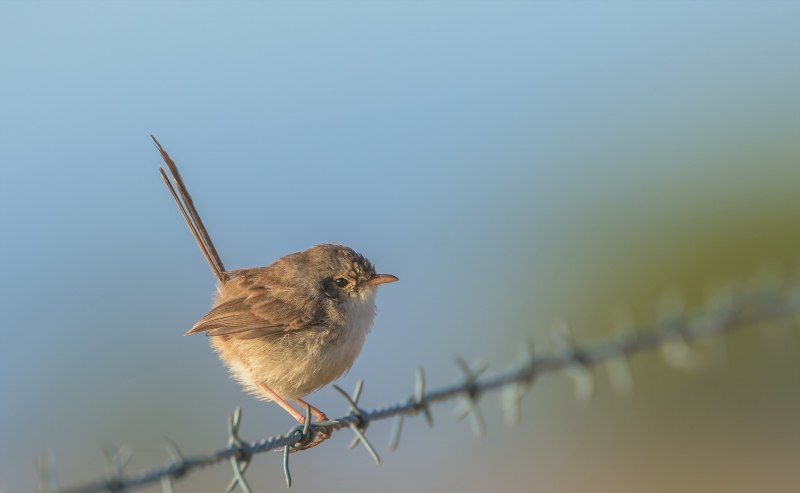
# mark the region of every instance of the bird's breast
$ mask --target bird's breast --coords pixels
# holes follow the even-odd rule
[[[327,365],[330,370],[329,376],[332,380],[349,370],[362,348],[366,337],[372,326],[376,310],[374,291],[352,300],[347,301],[342,304],[342,323],[337,332],[336,337],[324,351],[323,359],[328,360]]]
[[[343,310],[345,325],[345,330],[353,333],[353,337],[361,338],[362,342],[366,335],[370,330],[373,322],[376,310],[375,301],[375,290],[371,291],[355,299],[345,302]]]

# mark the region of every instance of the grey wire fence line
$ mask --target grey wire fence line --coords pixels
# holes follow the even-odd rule
[[[283,464],[286,486],[291,486],[289,463],[290,453],[311,444],[321,431],[351,430],[354,436],[351,447],[361,444],[376,462],[380,463],[379,455],[365,435],[370,422],[391,418],[395,419],[389,442],[389,451],[398,446],[405,417],[421,414],[433,425],[429,408],[431,404],[456,399],[462,401],[454,414],[459,418],[469,417],[474,434],[484,434],[484,421],[478,406],[479,399],[486,393],[501,390],[504,407],[509,420],[515,423],[519,420],[521,401],[538,376],[563,371],[574,380],[576,399],[586,400],[593,394],[595,385],[592,368],[601,364],[606,365],[612,386],[621,393],[631,391],[633,382],[628,360],[631,355],[647,350],[660,350],[666,362],[676,367],[691,368],[696,362],[689,343],[697,340],[721,337],[741,328],[771,324],[796,325],[800,318],[800,284],[783,285],[775,280],[737,290],[719,291],[704,309],[688,314],[678,297],[664,298],[655,321],[648,326],[635,326],[632,317],[622,317],[617,325],[618,337],[583,348],[576,343],[565,323],[557,323],[553,330],[553,339],[557,349],[553,355],[537,355],[530,343],[527,354],[517,366],[500,373],[484,376],[486,365],[470,366],[461,358],[455,359],[463,374],[462,380],[446,387],[426,391],[423,369],[417,368],[413,395],[395,404],[371,409],[362,408],[359,404],[364,382],[359,380],[352,395],[334,385],[351,410],[348,415],[325,422],[311,423],[309,408],[305,425],[295,426],[286,434],[253,442],[244,441],[238,436],[241,412],[238,407],[228,419],[228,442],[226,447],[206,455],[188,457],[183,455],[175,443],[167,443],[169,462],[165,466],[127,474],[123,470],[131,455],[130,449],[106,450],[106,477],[75,487],[59,489],[46,456],[40,457],[37,463],[41,493],[81,493],[125,491],[160,483],[165,493],[173,491],[173,482],[199,469],[226,461],[232,469],[233,476],[226,491],[230,493],[238,487],[243,493],[252,492],[245,475],[253,455],[273,450],[283,450]]]

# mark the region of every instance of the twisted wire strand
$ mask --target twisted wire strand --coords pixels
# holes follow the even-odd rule
[[[118,467],[116,475],[66,489],[55,489],[50,481],[46,490],[67,493],[85,493],[126,491],[161,482],[165,491],[172,491],[172,482],[194,471],[225,461],[231,462],[234,468],[234,478],[228,488],[229,493],[238,485],[242,491],[250,491],[243,474],[253,455],[273,450],[284,449],[284,463],[287,485],[292,484],[288,468],[288,454],[290,447],[309,442],[309,430],[324,425],[331,432],[348,428],[354,431],[356,438],[352,445],[362,442],[378,462],[378,456],[363,434],[369,422],[396,417],[400,422],[403,417],[423,413],[431,424],[428,408],[432,404],[462,397],[466,406],[463,414],[475,413],[475,421],[483,422],[476,404],[483,394],[514,386],[516,405],[534,380],[541,375],[563,371],[582,370],[591,381],[590,367],[618,360],[626,361],[631,355],[648,350],[663,349],[670,344],[686,345],[696,340],[719,337],[749,326],[780,323],[796,323],[800,318],[800,284],[783,288],[774,284],[747,289],[739,294],[730,293],[710,309],[690,315],[685,314],[681,306],[674,306],[649,326],[636,328],[613,339],[583,347],[576,345],[568,333],[561,335],[562,349],[553,355],[536,355],[532,353],[519,365],[503,372],[481,377],[481,370],[472,370],[465,364],[459,363],[465,374],[464,380],[429,392],[424,392],[424,378],[418,370],[417,389],[412,397],[394,404],[367,410],[358,407],[361,382],[351,398],[339,388],[351,409],[350,414],[327,422],[293,428],[289,433],[253,442],[238,439],[239,408],[229,420],[229,446],[204,456],[183,457],[174,444],[169,447],[171,462],[164,466],[125,475]],[[397,435],[390,440],[390,450],[396,448],[402,422],[395,427]]]

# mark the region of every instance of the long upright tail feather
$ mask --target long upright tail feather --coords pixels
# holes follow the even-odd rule
[[[172,183],[169,179],[163,168],[159,168],[161,176],[176,203],[200,249],[211,268],[220,282],[226,282],[225,269],[209,235],[194,205],[191,197],[183,181],[177,166],[153,135],[150,135],[168,168],[172,177]]]

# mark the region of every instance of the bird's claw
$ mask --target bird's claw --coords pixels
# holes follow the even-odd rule
[[[307,435],[295,444],[291,446],[290,453],[308,449],[315,447],[330,438],[332,434],[332,429],[329,425],[327,426],[312,423],[309,428]]]

